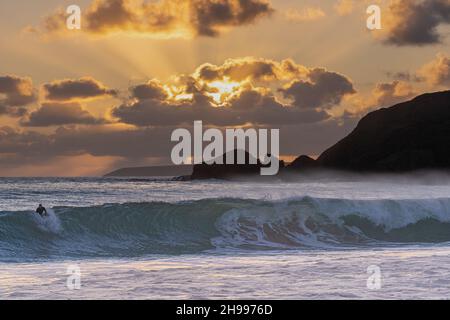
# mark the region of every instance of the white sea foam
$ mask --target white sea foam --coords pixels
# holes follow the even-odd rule
[[[37,214],[34,214],[34,219],[36,222],[38,227],[43,231],[56,234],[60,233],[62,230],[61,222],[55,213],[53,209],[47,209],[47,215],[45,216],[41,216]]]

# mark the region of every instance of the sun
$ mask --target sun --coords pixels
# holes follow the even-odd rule
[[[227,80],[217,80],[207,83],[208,87],[213,89],[214,92],[209,92],[208,94],[213,98],[215,102],[219,104],[223,102],[223,97],[231,94],[237,90],[241,85],[241,83]]]

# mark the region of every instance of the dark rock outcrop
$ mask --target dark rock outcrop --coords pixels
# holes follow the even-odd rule
[[[317,161],[308,156],[304,155],[302,155],[294,160],[293,162],[289,164],[286,168],[289,171],[299,171],[317,169],[319,165]]]
[[[424,169],[450,169],[450,91],[449,91],[421,95],[410,101],[396,105],[392,107],[378,110],[370,113],[363,118],[351,134],[324,152],[317,160],[320,167],[333,169],[353,171],[400,172]]]
[[[209,165],[205,163],[194,165],[193,174],[192,172],[191,178],[195,180],[198,179],[236,179],[243,178],[243,179],[251,177],[253,178],[260,177],[261,168],[264,167],[258,159],[255,164],[249,164],[251,156],[248,152],[245,151],[245,164],[237,164],[237,150],[234,150],[234,164],[226,164],[226,154],[223,155],[222,158],[224,164],[211,164]],[[284,162],[280,160],[280,170],[284,169]],[[253,157],[254,162],[256,160]]]

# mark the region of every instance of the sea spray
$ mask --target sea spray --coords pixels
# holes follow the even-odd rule
[[[39,229],[45,232],[47,232],[57,234],[61,232],[62,231],[62,227],[60,222],[59,219],[52,208],[47,210],[47,215],[43,216],[37,215],[39,214],[34,214],[33,216]]]

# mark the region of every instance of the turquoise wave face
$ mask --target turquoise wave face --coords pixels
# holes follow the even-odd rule
[[[438,243],[450,241],[450,199],[408,200],[352,200],[303,197],[285,200],[271,201],[236,199],[213,199],[172,203],[159,202],[116,204],[88,207],[59,207],[49,210],[50,216],[44,219],[31,212],[0,212],[0,261],[19,261],[41,259],[89,258],[102,257],[137,257],[155,254],[170,255],[198,253],[218,253],[237,250],[249,251],[270,250],[347,248],[364,246],[399,245],[414,243]]]

